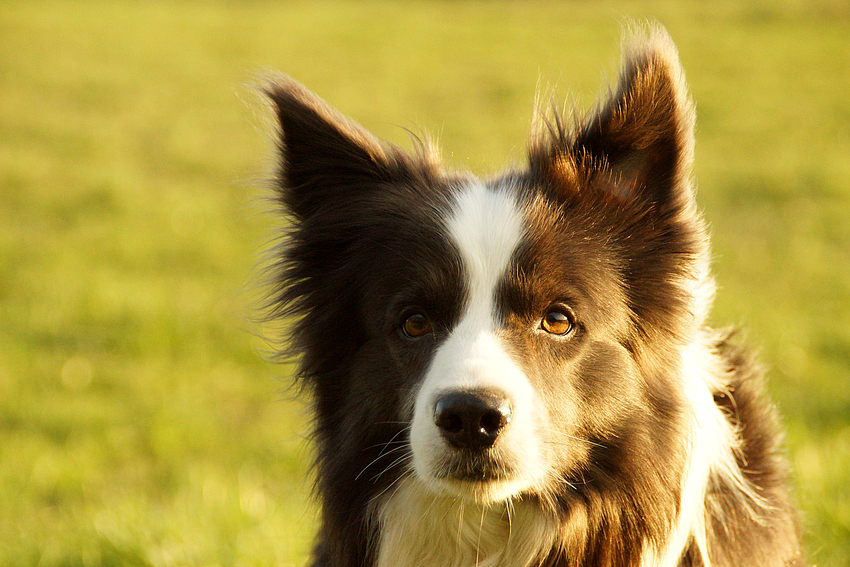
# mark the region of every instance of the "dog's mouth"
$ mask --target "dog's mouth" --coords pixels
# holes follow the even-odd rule
[[[481,503],[491,503],[510,499],[528,488],[529,484],[518,469],[491,452],[483,453],[459,451],[445,457],[432,470],[428,478],[422,478],[434,493],[447,495],[463,500]]]
[[[435,467],[434,478],[440,481],[455,483],[466,483],[482,485],[507,482],[515,478],[516,474],[514,468],[500,459],[491,451],[483,453],[475,451],[459,451],[444,460],[439,466]]]

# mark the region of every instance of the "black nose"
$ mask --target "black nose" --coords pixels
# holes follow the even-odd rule
[[[510,421],[512,412],[510,402],[504,397],[488,391],[467,391],[450,392],[440,397],[435,404],[434,421],[447,443],[455,448],[479,450],[491,447]]]

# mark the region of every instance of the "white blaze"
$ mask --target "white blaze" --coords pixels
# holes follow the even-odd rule
[[[499,439],[500,456],[519,472],[518,477],[491,489],[490,498],[495,500],[511,496],[542,478],[544,468],[540,453],[540,441],[536,425],[541,415],[533,389],[524,373],[508,353],[497,335],[498,319],[496,300],[497,286],[506,274],[512,257],[524,234],[524,223],[515,197],[509,188],[488,188],[478,182],[459,189],[451,218],[447,222],[448,232],[461,254],[468,292],[467,304],[458,324],[438,350],[416,399],[411,434],[414,467],[419,478],[438,490],[449,488],[434,478],[442,458],[451,451],[444,443],[433,420],[434,403],[441,393],[458,388],[488,388],[503,392],[512,402],[513,414],[511,423]]]

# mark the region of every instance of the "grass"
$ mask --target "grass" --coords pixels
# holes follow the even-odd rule
[[[245,84],[265,69],[283,69],[385,139],[407,146],[405,128],[423,127],[441,138],[447,163],[483,173],[521,159],[536,87],[549,84],[586,106],[615,73],[619,21],[624,17],[657,17],[677,40],[699,111],[697,163],[701,203],[713,228],[720,293],[714,317],[718,323],[742,323],[771,368],[771,389],[784,414],[811,561],[820,565],[850,565],[850,96],[850,9],[840,0],[732,2],[376,2],[57,2],[9,0],[0,13],[0,406],[0,564],[12,566],[304,565],[316,520],[309,496],[305,406],[288,389],[290,367],[267,365],[246,321],[256,296],[249,276],[275,225],[251,180],[262,176],[269,153],[265,116]]]

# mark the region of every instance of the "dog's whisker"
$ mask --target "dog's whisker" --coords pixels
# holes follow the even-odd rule
[[[392,438],[388,441],[381,443],[377,443],[367,447],[367,449],[370,449],[381,446],[384,446],[397,443],[406,443],[406,440],[401,440],[397,441],[396,438],[400,435],[408,431],[409,429],[409,425],[408,427],[400,430],[394,434]]]
[[[391,497],[395,495],[400,487],[402,479],[404,479],[404,475],[401,475],[395,479],[388,485],[379,492],[373,496],[368,500],[368,504],[371,504],[381,499],[382,496],[394,487],[393,494]]]
[[[572,441],[575,441],[603,449],[607,448],[603,444],[581,437],[566,433],[567,432],[559,431],[549,428],[543,430],[549,434],[558,437],[566,438]],[[556,444],[557,442],[550,440],[547,441],[551,444]],[[570,443],[563,443],[563,445],[567,445]]]
[[[387,472],[392,469],[406,461],[412,460],[413,456],[412,454],[406,454],[397,458],[380,472],[369,480],[376,481]]]
[[[364,472],[377,462],[384,457],[400,451],[406,451],[407,447],[402,445],[388,450],[382,450],[378,456],[365,466],[361,470],[355,478],[356,481],[361,477]]]
[[[476,567],[479,563],[479,561],[481,546],[481,540],[483,529],[484,523],[485,513],[488,509],[488,505],[481,505],[481,514],[479,524],[478,537],[476,543],[476,552],[475,563]]]
[[[397,437],[406,431],[407,428],[399,430],[388,442],[373,445],[367,448],[371,449],[376,447],[383,446],[377,457],[364,467],[361,470],[355,478],[355,480],[359,479],[362,474],[370,467],[379,460],[385,456],[391,453],[406,449],[406,441],[402,440],[400,441],[396,441]],[[390,444],[398,444],[399,446],[394,448],[390,448]]]
[[[372,481],[380,477],[383,473],[392,468],[397,464],[405,459],[412,458],[412,454],[410,454],[407,447],[397,447],[397,448],[384,452],[372,461],[362,469],[355,479],[356,480],[360,478],[364,473],[380,459],[399,452],[403,453],[400,457],[396,457],[390,464],[385,466],[376,476],[371,478]]]

